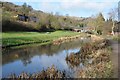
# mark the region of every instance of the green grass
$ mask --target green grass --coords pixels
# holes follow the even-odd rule
[[[76,32],[66,31],[56,31],[54,32],[46,33],[32,32],[5,32],[1,33],[2,35],[2,45],[3,47],[10,46],[14,46],[27,44],[36,43],[42,43],[49,42],[61,37],[68,36],[72,36],[80,34]]]

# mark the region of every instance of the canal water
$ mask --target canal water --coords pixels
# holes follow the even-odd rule
[[[71,75],[71,77],[75,75],[74,73],[77,67],[82,67],[80,66],[84,67],[83,66],[81,63],[79,66],[74,66],[74,67],[67,63],[65,59],[67,55],[71,54],[72,53],[80,52],[80,48],[82,45],[82,43],[87,42],[90,40],[88,39],[78,39],[70,42],[63,43],[59,45],[47,44],[48,45],[34,46],[28,47],[16,49],[7,49],[2,51],[2,77],[4,78],[10,75],[11,74],[16,73],[14,74],[18,75],[23,72],[32,73],[30,74],[35,73],[52,66],[53,65],[59,70],[63,71],[63,70],[70,75]]]

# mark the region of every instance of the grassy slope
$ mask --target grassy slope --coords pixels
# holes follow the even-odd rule
[[[2,42],[3,46],[12,46],[17,45],[15,46],[20,45],[21,45],[33,43],[40,43],[49,42],[55,39],[66,36],[72,36],[80,34],[79,33],[68,31],[57,31],[49,33],[45,33],[31,32],[3,32],[2,35]]]

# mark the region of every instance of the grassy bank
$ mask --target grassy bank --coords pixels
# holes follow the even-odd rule
[[[79,33],[68,31],[57,31],[53,32],[47,32],[43,33],[33,32],[5,32],[1,33],[2,35],[2,46],[5,47],[17,46],[27,44],[38,43],[42,43],[49,42],[61,37],[70,36],[74,36],[79,34]]]

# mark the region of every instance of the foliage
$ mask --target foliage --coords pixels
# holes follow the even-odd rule
[[[100,35],[102,35],[102,31],[101,30],[97,30],[97,34]]]
[[[29,15],[29,12],[33,10],[33,8],[29,5],[28,5],[25,3],[24,3],[21,8],[20,10],[21,14]]]
[[[105,20],[102,14],[103,13],[99,13],[96,19],[96,23],[97,27],[96,25],[96,30],[101,30],[102,32],[103,28],[103,27]]]
[[[96,33],[99,31],[104,35],[109,34],[111,34],[113,25],[113,21],[111,17],[110,17],[105,21],[104,17],[102,13],[99,13],[97,16],[93,16],[87,20],[87,26],[88,26],[93,29]],[[116,21],[114,26],[118,26],[115,24],[117,23]]]

